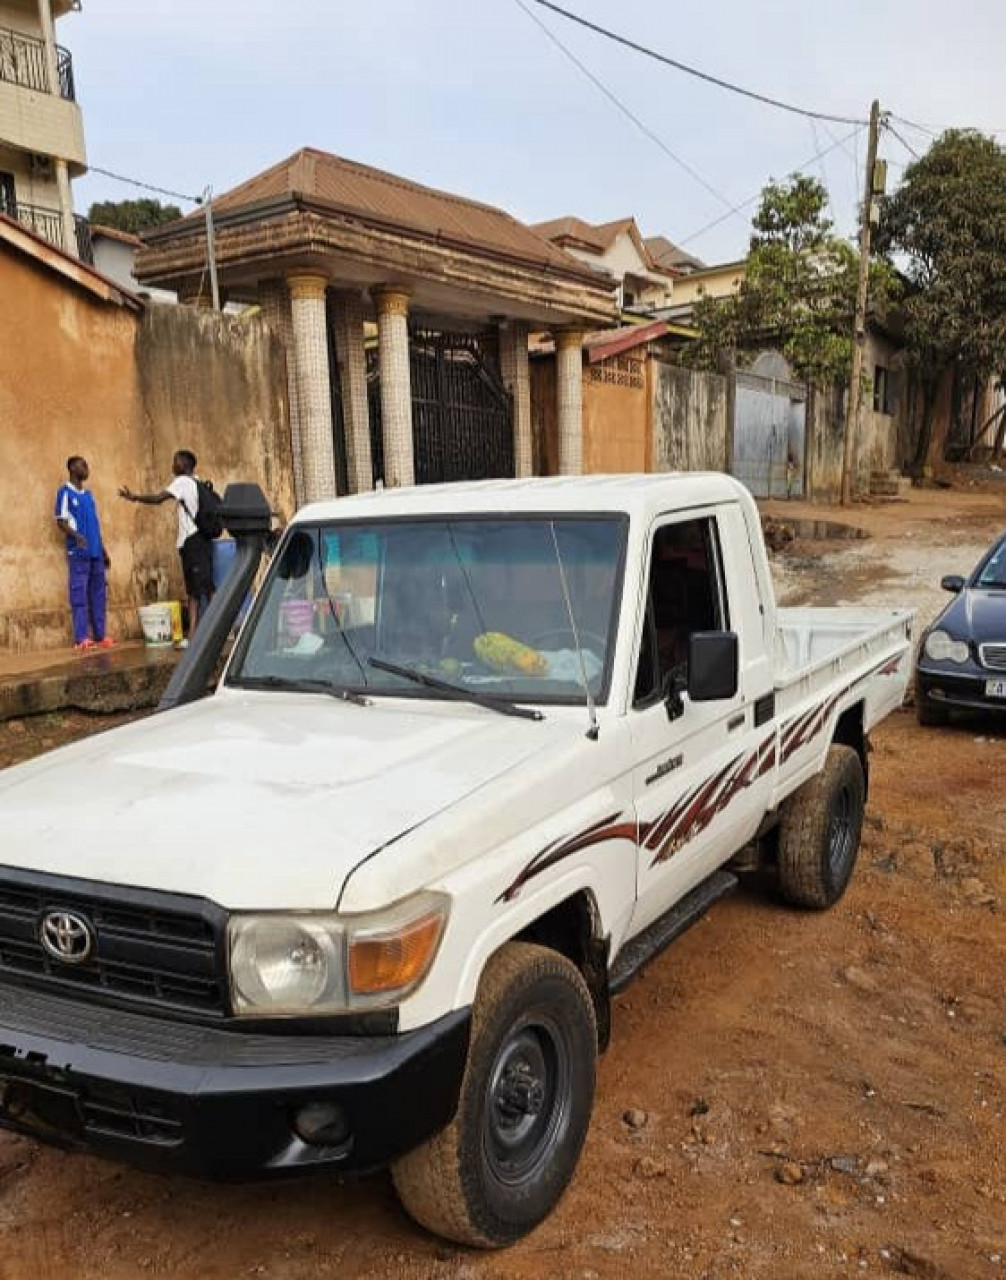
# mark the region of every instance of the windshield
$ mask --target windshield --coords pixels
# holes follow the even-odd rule
[[[395,664],[485,696],[536,702],[584,702],[583,677],[570,615],[571,608],[592,699],[601,704],[606,697],[621,582],[626,523],[622,516],[586,518],[550,517],[366,521],[297,527],[288,538],[265,583],[228,675],[228,683],[324,681],[343,689],[433,698],[445,695],[370,664],[372,659]]]
[[[1004,538],[994,550],[980,571],[975,585],[982,588],[993,588],[1006,589],[1006,538]]]

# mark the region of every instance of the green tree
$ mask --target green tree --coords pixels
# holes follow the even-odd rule
[[[859,253],[835,233],[825,213],[828,197],[826,189],[815,179],[798,173],[783,182],[770,181],[763,190],[760,205],[754,217],[744,280],[737,294],[726,298],[701,297],[692,314],[699,337],[690,352],[692,360],[704,367],[717,367],[725,356],[754,351],[772,344],[785,355],[798,379],[811,383],[847,379],[851,362]],[[894,274],[885,263],[870,264],[873,305],[879,310],[887,306],[894,291]]]
[[[950,130],[934,141],[927,153],[906,169],[902,183],[882,209],[877,246],[897,261],[907,280],[903,308],[907,359],[922,391],[923,417],[916,448],[915,469],[919,473],[926,464],[931,442],[935,405],[942,380],[955,363],[969,377],[982,379],[1006,372],[1006,157],[994,141],[972,130]]]
[[[88,213],[88,222],[134,234],[181,218],[182,210],[174,205],[166,205],[155,199],[144,198],[135,200],[93,202]]]

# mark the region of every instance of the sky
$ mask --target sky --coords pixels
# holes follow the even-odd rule
[[[711,264],[744,255],[756,196],[765,182],[800,169],[826,181],[837,231],[854,232],[866,132],[849,124],[815,123],[736,96],[634,54],[523,0],[572,53],[661,140],[666,151],[638,128],[547,37],[515,0],[83,0],[83,9],[58,21],[58,40],[72,50],[90,164],[193,196],[209,185],[219,194],[307,144],[499,207],[530,223],[571,213],[594,223],[634,215],[644,235],[663,234]],[[932,130],[955,124],[1006,130],[1006,80],[1000,64],[1006,37],[1006,6],[995,0],[712,0],[672,4],[658,0],[562,0],[566,8],[724,79],[814,110],[860,119],[876,96],[884,108]],[[94,200],[135,198],[147,194],[93,172],[74,183],[75,205],[83,213]],[[893,185],[912,155],[888,132],[880,145]],[[924,151],[930,137],[915,127],[895,125],[907,144]]]

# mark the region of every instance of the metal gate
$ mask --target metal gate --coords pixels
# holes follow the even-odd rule
[[[414,464],[416,484],[514,476],[513,403],[500,375],[497,333],[450,332],[410,326],[410,365],[412,400]],[[375,481],[384,475],[383,441],[377,349],[368,351],[368,389],[372,453]]]
[[[735,405],[733,473],[757,497],[802,497],[803,492],[806,410],[806,389],[798,384],[746,373],[737,373]]]

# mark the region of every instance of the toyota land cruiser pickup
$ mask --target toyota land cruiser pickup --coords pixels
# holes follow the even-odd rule
[[[612,995],[735,883],[740,866],[762,865],[786,904],[827,909],[844,893],[856,861],[867,788],[869,731],[902,700],[910,663],[911,614],[887,609],[777,609],[756,506],[743,486],[720,474],[684,474],[488,482],[376,492],[304,508],[285,532],[213,694],[54,752],[0,774],[0,1126],[158,1169],[237,1179],[314,1170],[365,1171],[389,1164],[404,1208],[434,1233],[486,1248],[513,1242],[551,1211],[573,1176],[591,1116],[597,1056],[609,1040]]]

